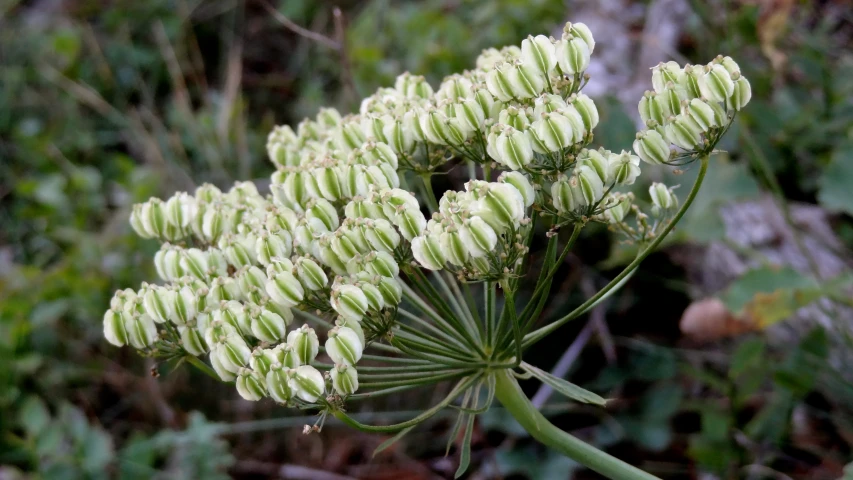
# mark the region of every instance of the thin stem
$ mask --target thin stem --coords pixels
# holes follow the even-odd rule
[[[511,330],[514,338],[515,350],[516,353],[514,361],[516,365],[520,364],[522,357],[522,344],[523,340],[516,312],[514,300],[515,292],[509,289],[509,282],[504,281],[503,286],[505,297],[505,301],[504,310],[507,314],[508,319],[511,324]]]
[[[461,343],[458,339],[448,334],[444,331],[436,327],[423,319],[412,313],[398,307],[398,313],[422,326],[426,329],[464,349],[465,349],[465,345]],[[405,324],[400,323],[400,327],[405,327]]]
[[[561,430],[555,426],[537,410],[523,392],[509,369],[505,369],[495,372],[495,395],[498,400],[521,425],[535,438],[544,444],[612,480],[661,480],[656,477],[626,463],[596,448]]]
[[[589,299],[565,316],[545,326],[526,335],[524,339],[524,347],[527,348],[554,331],[565,323],[578,317],[584,313],[615,287],[621,284],[626,277],[632,273],[647,256],[651,254],[681,219],[695,198],[702,185],[710,158],[706,155],[701,158],[700,168],[697,178],[684,203],[670,222],[663,230],[658,237],[647,246],[621,273]]]
[[[439,211],[438,201],[431,184],[432,173],[425,173],[420,175],[424,185],[425,191],[425,195],[426,199],[430,212],[434,213]]]
[[[446,275],[449,278],[443,283],[449,285],[453,295],[456,299],[455,303],[461,311],[460,313],[464,320],[469,324],[469,328],[473,331],[481,342],[480,333],[478,326],[471,311],[471,306],[467,304],[467,302],[459,286],[459,281],[447,272],[436,273],[442,278]]]
[[[491,348],[494,348],[495,332],[495,284],[496,283],[488,281],[484,283],[485,320],[486,326],[486,340]]]
[[[470,319],[470,315],[465,308],[461,307],[464,300],[452,290],[450,285],[444,278],[441,272],[430,271],[431,276],[436,279],[439,285],[450,302],[451,306],[456,313],[458,317],[466,323],[469,330],[473,330],[472,333],[476,333],[476,327]],[[453,286],[455,286],[458,292],[458,286],[456,286],[455,281],[452,281]]]
[[[207,375],[214,379],[218,381],[223,381],[220,377],[212,368],[202,361],[194,356],[188,355],[184,357],[186,361],[200,370]]]

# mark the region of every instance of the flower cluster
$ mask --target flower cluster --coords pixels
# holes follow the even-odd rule
[[[376,394],[447,379],[461,379],[466,400],[479,398],[479,389],[496,370],[521,366],[521,352],[569,317],[530,332],[544,306],[556,266],[544,266],[528,305],[517,312],[514,297],[539,221],[550,232],[546,259],[557,260],[555,230],[570,224],[574,232],[560,258],[564,258],[581,228],[591,221],[604,222],[634,241],[654,244],[684,212],[672,188],[656,182],[649,189],[651,217],[640,210],[633,193],[617,190],[636,183],[642,163],[680,165],[708,156],[750,97],[750,86],[731,57],[719,57],[704,67],[663,63],[652,69],[653,92],[646,92],[638,107],[646,128],[638,133],[632,151],[615,152],[591,146],[600,116],[594,101],[582,92],[595,41],[585,24],[567,23],[560,39],[531,35],[519,45],[486,50],[477,59],[475,69],[449,76],[435,89],[422,77],[407,73],[362,101],[358,113],[343,115],[328,107],[296,127],[278,126],[268,135],[267,152],[275,167],[269,193],[263,196],[251,182],[237,183],[225,192],[212,185],[135,205],[129,220],[137,234],[163,243],[153,260],[162,282],[116,292],[103,319],[105,338],[115,346],[129,345],[147,355],[186,360],[226,381],[234,381],[240,396],[253,401],[268,397],[282,404],[319,407],[323,413],[342,414],[342,402],[361,388]],[[434,196],[430,176],[449,162],[466,163],[472,176],[463,189]],[[472,282],[483,282],[485,303],[482,321],[469,289]],[[368,347],[390,355],[366,357],[371,361],[387,361],[387,366],[359,365]],[[505,312],[496,313],[496,284],[503,288]],[[425,209],[409,188],[422,188]]]

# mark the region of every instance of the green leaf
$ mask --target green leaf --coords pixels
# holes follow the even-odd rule
[[[734,379],[741,375],[741,374],[758,366],[762,360],[765,349],[765,344],[763,340],[759,338],[747,340],[741,343],[733,355],[729,370],[729,378]]]
[[[476,416],[472,414],[465,414],[467,417],[467,421],[461,447],[460,456],[460,464],[453,478],[458,478],[463,475],[468,468],[470,463],[471,449],[471,443],[473,432],[474,421]]]
[[[401,430],[393,436],[381,443],[374,451],[372,455],[373,458],[380,453],[387,449],[393,445],[412,430],[416,425],[411,426]]]
[[[35,437],[46,428],[50,421],[50,413],[42,400],[36,396],[29,396],[23,403],[19,412],[19,421],[22,427],[28,436]]]
[[[593,404],[602,406],[606,405],[606,400],[598,395],[560,378],[553,375],[529,364],[522,362],[520,366],[524,371],[530,373],[533,377],[550,386],[557,392],[569,398],[579,402]]]
[[[823,171],[819,181],[818,201],[826,209],[835,212],[843,212],[853,216],[853,189],[849,188],[853,180],[853,144],[848,143],[834,150],[829,163]]]
[[[762,267],[748,271],[726,289],[721,298],[731,312],[736,313],[741,313],[758,293],[770,293],[782,289],[796,289],[816,286],[811,280],[789,267]]]

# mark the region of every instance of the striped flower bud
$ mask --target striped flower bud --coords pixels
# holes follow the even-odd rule
[[[564,35],[563,39],[557,42],[556,47],[556,53],[559,65],[563,73],[570,75],[580,74],[586,70],[589,64],[591,53],[590,47],[582,38],[569,35],[569,36]]]
[[[333,388],[338,394],[343,396],[350,395],[356,392],[359,386],[357,372],[355,368],[342,364],[337,364],[330,372]]]
[[[170,320],[177,325],[184,325],[196,318],[199,299],[191,286],[183,286],[177,291],[168,296],[174,302],[169,310],[170,314]]]
[[[291,387],[289,370],[279,363],[274,363],[267,373],[265,381],[268,393],[277,403],[284,404],[288,403],[292,398],[294,393]]]
[[[595,104],[591,98],[584,94],[580,93],[570,97],[569,102],[581,116],[584,126],[587,131],[591,131],[596,127],[599,122],[599,113]]]
[[[278,232],[272,234],[266,231],[262,232],[255,241],[254,248],[255,257],[259,263],[266,266],[270,264],[273,258],[277,257],[282,258],[290,256],[292,248],[292,238],[289,232],[281,228]]]
[[[603,213],[604,218],[610,223],[613,224],[622,222],[631,209],[631,199],[628,195],[620,194],[612,204]]]
[[[261,375],[265,378],[267,374],[271,369],[272,365],[276,363],[280,363],[277,358],[277,354],[274,350],[269,348],[265,349],[257,346],[252,352],[250,359],[250,368]]]
[[[315,368],[309,365],[303,365],[296,368],[290,379],[290,385],[292,390],[298,398],[310,403],[314,402],[319,398],[324,395],[325,389],[325,382],[322,374]]]
[[[174,281],[183,276],[183,270],[180,264],[181,259],[178,249],[168,244],[164,244],[159,251],[155,254],[154,259],[155,268],[158,274],[163,280],[170,281]]]
[[[499,234],[511,228],[516,229],[524,217],[525,210],[524,201],[519,191],[513,185],[502,183],[489,183],[486,192],[477,202],[472,213],[482,218]]]
[[[504,172],[499,176],[498,181],[500,183],[504,183],[514,186],[522,196],[525,208],[529,208],[535,200],[535,190],[525,175],[518,172]]]
[[[140,215],[140,219],[143,229],[153,237],[161,237],[165,234],[167,224],[164,205],[161,199],[155,198],[151,198],[150,200],[142,204]]]
[[[141,218],[142,214],[143,204],[134,204],[132,210],[130,217],[130,224],[135,232],[142,238],[153,238],[155,237],[154,233],[148,231],[143,223]]]
[[[383,219],[373,220],[373,224],[364,229],[364,237],[369,244],[371,249],[378,251],[388,252],[392,252],[396,249],[400,242],[400,236],[391,224],[391,223]]]
[[[295,368],[302,364],[301,359],[299,354],[289,342],[285,343],[282,343],[276,346],[272,351],[275,357],[275,362],[277,362],[288,368]]]
[[[672,190],[662,183],[655,182],[649,187],[649,192],[653,205],[653,214],[658,215],[663,211],[678,208],[678,201]]]
[[[668,84],[681,85],[684,81],[684,72],[678,63],[672,61],[661,63],[652,68],[652,82],[655,92],[660,93],[664,92]]]
[[[610,164],[608,156],[606,156],[609,152],[602,150],[597,150],[583,149],[579,154],[577,158],[577,165],[585,165],[594,170],[604,184],[609,184],[611,179],[609,173],[609,168]]]
[[[256,266],[249,267],[237,271],[236,278],[242,294],[244,298],[249,299],[252,293],[258,290],[263,291],[262,296],[265,297],[267,296],[264,290],[267,279],[267,277],[263,271]]]
[[[305,289],[310,291],[319,290],[325,288],[328,283],[328,278],[323,269],[315,262],[309,258],[302,257],[297,259],[295,264],[296,270],[296,276]]]
[[[412,253],[415,259],[421,266],[430,270],[440,270],[444,267],[445,259],[440,247],[440,242],[438,236],[433,234],[414,237],[411,242]]]
[[[189,275],[201,280],[206,280],[208,276],[208,256],[206,252],[196,248],[191,248],[181,251],[180,258],[180,266],[182,271]]]
[[[385,276],[379,278],[379,280],[376,286],[382,296],[383,300],[385,304],[394,306],[400,304],[402,297],[402,286],[398,277],[383,277]],[[361,335],[363,338],[363,333]]]
[[[298,329],[291,331],[287,336],[287,342],[292,348],[301,365],[310,364],[316,357],[319,351],[319,340],[315,331],[306,325],[304,325]]]
[[[312,219],[318,219],[324,226],[327,231],[333,231],[337,229],[340,224],[338,215],[336,209],[329,201],[322,199],[316,199],[311,207],[306,210],[305,217],[309,222]]]
[[[569,213],[582,206],[583,199],[576,182],[574,184],[565,178],[561,178],[552,184],[551,189],[552,200],[555,208],[559,213]]]
[[[473,98],[468,98],[461,103],[456,105],[454,109],[454,114],[458,125],[466,132],[472,132],[480,130],[484,123],[486,117],[486,113],[478,102]]]
[[[710,68],[705,75],[703,84],[700,84],[700,88],[704,86],[701,90],[702,96],[714,101],[721,102],[725,102],[734,92],[734,82],[730,73],[722,65],[714,64]]]
[[[535,97],[541,94],[544,90],[546,86],[546,79],[545,75],[538,71],[537,67],[533,65],[529,65],[522,62],[513,66],[508,75],[510,86],[513,96],[519,99],[527,99]]]
[[[207,345],[198,329],[192,326],[178,326],[178,330],[181,338],[181,344],[188,353],[194,356],[199,356],[203,354],[207,351]]]
[[[304,298],[304,290],[301,284],[291,272],[286,271],[277,273],[268,280],[265,286],[266,291],[273,302],[286,307],[293,307],[301,303]]]
[[[671,153],[669,146],[669,142],[662,137],[656,130],[646,130],[638,133],[633,144],[633,151],[644,161],[651,164],[662,164],[669,161]]]
[[[568,103],[566,101],[561,95],[551,94],[543,94],[535,100],[533,114],[533,118],[541,118],[543,113],[549,113],[562,110],[568,107]],[[500,123],[505,123],[502,119]],[[526,128],[527,124],[523,127]]]
[[[576,37],[582,38],[589,48],[591,54],[594,51],[595,43],[592,33],[588,27],[588,26],[580,22],[568,22],[564,27],[564,31],[569,33]]]
[[[155,322],[162,323],[167,322],[171,315],[171,310],[174,304],[174,298],[175,292],[156,285],[149,285],[143,296],[143,303],[145,311]]]
[[[712,127],[721,126],[717,123],[715,110],[706,102],[701,99],[695,98],[688,103],[686,109],[687,114],[698,124],[703,132],[707,132]]]
[[[423,233],[427,223],[426,219],[420,210],[409,208],[404,208],[402,212],[398,213],[394,219],[395,223],[398,227],[402,236],[407,240],[412,241],[417,236]]]
[[[148,347],[158,340],[158,334],[156,326],[152,318],[146,314],[123,314],[122,316],[125,321],[125,327],[127,334],[127,340],[130,345],[137,349],[144,349]]]
[[[168,223],[177,228],[182,229],[188,227],[196,212],[195,198],[184,192],[180,192],[171,197],[165,204],[165,216]]]
[[[666,97],[652,92],[646,92],[639,102],[638,108],[641,118],[646,125],[663,125],[667,123],[670,116],[678,112],[672,112],[669,107]]]
[[[474,216],[469,219],[459,230],[460,237],[471,257],[478,258],[491,255],[497,243],[497,235],[494,229],[480,217]]]
[[[357,321],[361,321],[369,306],[367,297],[361,289],[353,285],[338,285],[332,288],[330,304],[333,309],[344,318]]]
[[[313,170],[313,175],[320,195],[327,200],[331,201],[335,201],[340,199],[344,196],[340,178],[336,169],[329,167],[324,167]]]
[[[640,161],[639,157],[632,155],[628,152],[623,150],[620,154],[611,153],[609,157],[610,166],[609,167],[609,176],[617,185],[632,185],[640,173],[640,169],[639,165]]]
[[[531,162],[533,158],[533,151],[528,137],[522,132],[512,127],[507,126],[489,134],[488,139],[487,151],[493,159],[513,170],[517,170],[521,169]]]
[[[666,125],[665,132],[667,139],[670,142],[686,150],[693,150],[696,146],[701,144],[702,140],[701,136],[702,132],[701,128],[690,116],[681,114],[677,116],[674,121]]]
[[[514,94],[513,92],[511,76],[513,75],[513,69],[511,65],[507,64],[496,65],[494,69],[490,71],[486,74],[486,84],[489,92],[502,102],[507,102],[513,99]]]
[[[514,106],[509,106],[499,112],[498,119],[498,124],[509,126],[517,130],[522,131],[526,130],[530,125],[532,123],[527,110],[523,108],[518,108]]]
[[[361,359],[364,346],[357,333],[348,327],[336,327],[329,331],[327,340],[325,344],[326,352],[333,361],[337,364],[344,364],[352,367]]]
[[[277,342],[284,337],[286,325],[284,319],[276,313],[266,309],[256,309],[251,316],[251,331],[255,337],[263,341],[273,343]]]
[[[371,252],[365,259],[364,268],[366,272],[372,275],[378,275],[386,277],[395,277],[399,275],[399,266],[391,253],[383,252]]]
[[[213,310],[212,315],[213,320],[233,326],[241,334],[245,336],[252,335],[251,323],[251,319],[248,314],[246,307],[241,303],[234,300],[222,302],[219,307]]]
[[[104,336],[108,342],[117,347],[122,347],[128,343],[128,334],[126,328],[127,323],[123,317],[125,314],[120,311],[117,311],[111,308],[112,309],[107,310],[103,318],[103,322]]]
[[[204,240],[210,243],[216,242],[225,230],[226,222],[225,214],[220,206],[212,206],[205,209],[202,219],[202,223],[201,232]]]
[[[590,167],[586,165],[581,165],[575,169],[578,185],[586,205],[594,205],[602,198],[604,191],[604,186],[598,174]]]
[[[416,140],[412,131],[407,127],[402,118],[398,118],[393,120],[385,126],[383,130],[384,136],[389,146],[397,153],[407,153],[412,151]]]
[[[705,82],[706,82],[704,70],[702,66],[688,65],[684,69],[685,75],[683,78],[683,86],[689,98],[696,98],[705,96],[704,92],[706,89]]]
[[[242,398],[249,401],[257,401],[263,398],[267,395],[265,384],[265,379],[259,374],[247,368],[243,368],[237,375],[236,384],[237,391]]]
[[[223,362],[221,360],[219,352],[216,350],[212,350],[209,356],[210,361],[211,365],[218,375],[222,381],[227,382],[233,381],[236,379],[236,375],[232,372],[228,370],[223,366]]]
[[[727,108],[739,111],[748,104],[751,99],[752,94],[751,90],[751,86],[748,80],[745,77],[741,76],[734,82],[734,88],[732,93],[726,100]]]
[[[448,229],[439,234],[439,245],[442,253],[446,260],[452,264],[458,266],[463,266],[467,263],[469,256],[469,252],[463,241],[459,232],[456,228]]]
[[[368,311],[378,312],[384,308],[385,304],[381,291],[376,287],[366,272],[362,272],[362,274],[356,276],[364,281],[358,281],[358,288],[364,293],[366,300],[367,298]]]
[[[534,122],[530,131],[534,133],[538,142],[532,142],[533,149],[543,154],[560,151],[571,146],[574,142],[575,134],[573,131],[572,124],[568,118],[559,112],[544,113],[541,118]],[[540,146],[539,150],[536,146]]]
[[[554,43],[547,37],[543,35],[539,35],[535,37],[529,35],[521,44],[521,59],[525,65],[531,66],[544,77],[548,76],[555,67],[557,63],[556,50]]]

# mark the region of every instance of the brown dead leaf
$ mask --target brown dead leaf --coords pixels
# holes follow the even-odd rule
[[[702,342],[709,342],[746,333],[757,329],[754,322],[749,321],[746,317],[740,318],[733,315],[728,311],[725,305],[720,299],[712,297],[695,301],[685,310],[680,321],[680,329],[684,335],[694,340]]]

